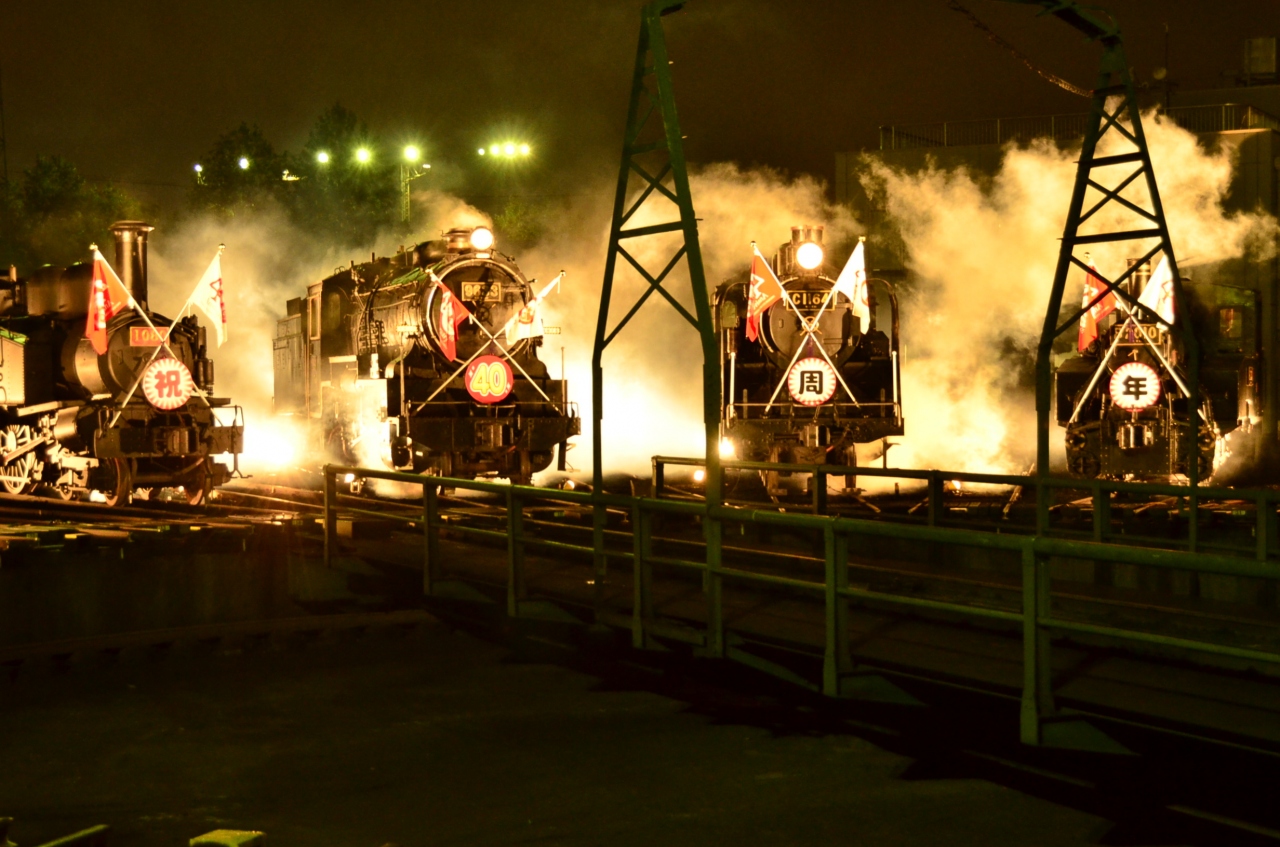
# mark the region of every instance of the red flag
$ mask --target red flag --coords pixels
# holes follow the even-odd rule
[[[463,304],[442,281],[437,280],[437,285],[440,291],[439,317],[437,327],[437,332],[442,353],[451,361],[456,361],[457,326],[471,318],[471,314]]]
[[[757,249],[753,246],[753,257],[750,272],[750,278],[747,301],[746,336],[750,341],[756,341],[759,335],[761,315],[782,298],[782,287],[771,267]]]
[[[1083,353],[1098,336],[1097,324],[1117,307],[1114,293],[1110,290],[1094,304],[1094,301],[1106,286],[1096,274],[1096,267],[1090,262],[1091,271],[1085,277],[1082,307],[1087,309],[1080,319],[1078,342],[1078,350]]]
[[[108,348],[107,324],[117,314],[130,306],[132,298],[121,281],[99,251],[95,247],[92,274],[92,280],[85,333],[97,355],[104,355]]]

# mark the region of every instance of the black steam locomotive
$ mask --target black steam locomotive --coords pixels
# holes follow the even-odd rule
[[[892,286],[884,280],[866,278],[865,269],[853,287],[832,278],[823,246],[824,227],[792,227],[792,236],[768,263],[758,253],[749,274],[722,283],[715,292],[715,312],[722,368],[721,455],[726,458],[755,461],[857,465],[854,445],[904,433],[899,374],[898,302]],[[852,268],[847,266],[843,281],[852,280]]]
[[[0,488],[11,494],[46,493],[66,499],[97,491],[112,505],[128,498],[135,488],[182,488],[187,500],[196,503],[229,478],[230,470],[212,457],[242,451],[243,429],[241,412],[226,399],[212,397],[214,369],[207,356],[205,330],[190,316],[175,323],[147,309],[147,235],[154,228],[140,221],[115,223],[115,266],[125,287],[141,311],[127,308],[111,317],[99,334],[104,336],[106,351],[100,354],[85,330],[95,282],[92,262],[64,268],[44,267],[22,279],[11,266],[7,280],[0,281]],[[141,386],[152,371],[166,383],[161,393]],[[224,424],[213,411],[224,407],[232,420]],[[169,349],[156,354],[163,338]]]
[[[555,281],[536,292],[512,258],[497,251],[489,228],[451,229],[443,239],[420,243],[411,250],[349,266],[308,287],[307,297],[289,300],[274,341],[275,411],[279,414],[305,416],[316,424],[328,454],[348,463],[383,462],[394,468],[454,477],[499,476],[524,484],[556,458],[563,471],[569,438],[580,432],[580,420],[564,379],[552,379],[536,352],[543,342],[539,302]]]
[[[1188,474],[1187,434],[1195,426],[1200,478],[1213,477],[1231,452],[1235,461],[1218,476],[1219,482],[1276,457],[1263,455],[1275,439],[1258,439],[1264,411],[1263,327],[1258,292],[1230,271],[1239,262],[1198,268],[1197,279],[1183,277],[1182,282],[1190,306],[1192,326],[1201,347],[1199,413],[1189,408],[1185,355],[1174,331],[1116,298],[1097,321],[1096,338],[1080,338],[1079,349],[1065,354],[1055,372],[1056,418],[1065,431],[1068,470],[1073,476],[1160,481]],[[1122,285],[1135,300],[1151,290],[1152,266],[1148,263],[1136,269]],[[1167,317],[1183,320],[1169,311]]]

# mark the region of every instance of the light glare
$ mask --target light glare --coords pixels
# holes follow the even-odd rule
[[[478,148],[478,155],[482,156],[486,155],[486,151],[487,152],[485,148],[481,147],[482,148]]]
[[[330,155],[326,152],[322,151],[316,154],[316,161],[320,164],[327,164],[330,160]]]
[[[531,150],[530,145],[526,144],[519,145],[519,153],[523,156],[529,155]]]
[[[362,163],[368,163],[371,159],[371,151],[367,148],[358,148],[355,155],[358,162]]]
[[[736,449],[732,440],[726,437],[720,440],[719,452],[721,459],[734,459],[736,456]]]
[[[823,250],[818,244],[811,242],[807,242],[799,246],[796,253],[796,260],[801,267],[807,270],[811,270],[815,269],[821,265],[824,257]]]
[[[204,170],[203,169],[202,165],[198,163],[194,165],[194,170],[196,173],[200,173]]]
[[[693,475],[694,481],[700,483],[705,481],[706,475],[705,470],[701,469],[696,469]]]
[[[508,143],[504,145],[504,153],[508,156],[514,156],[516,152],[516,145],[512,143]]]
[[[238,164],[241,170],[246,170],[250,167],[250,163],[249,159],[245,157],[241,157],[238,161]]]
[[[485,251],[491,248],[494,243],[494,237],[492,231],[485,227],[477,227],[472,233],[470,238],[473,248],[479,251]]]
[[[414,145],[409,145],[404,148],[404,155],[406,160],[410,162],[417,162],[420,157],[420,151],[418,147]]]

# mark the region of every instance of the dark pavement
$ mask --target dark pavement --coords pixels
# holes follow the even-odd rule
[[[1110,827],[1103,819],[981,779],[912,778],[912,758],[888,751],[855,734],[778,729],[735,720],[650,691],[619,687],[559,665],[517,661],[502,647],[435,624],[351,634],[263,639],[239,645],[197,644],[92,656],[65,664],[28,665],[0,683],[0,813],[17,818],[10,837],[24,847],[100,822],[113,826],[112,845],[176,845],[214,828],[261,829],[275,846],[481,845],[535,843],[561,845],[1070,845],[1096,843]],[[723,691],[729,714],[743,695]]]

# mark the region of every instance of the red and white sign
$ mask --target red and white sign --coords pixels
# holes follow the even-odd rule
[[[180,361],[170,358],[161,358],[154,361],[145,369],[142,381],[143,393],[148,402],[159,410],[169,411],[181,407],[191,398],[195,388],[192,376],[188,368]]]
[[[803,406],[819,406],[834,397],[837,385],[837,376],[833,367],[823,359],[815,357],[809,357],[800,360],[793,366],[788,376],[788,390],[794,400]]]
[[[479,403],[490,404],[500,402],[510,394],[514,386],[513,372],[509,364],[501,358],[489,355],[479,357],[468,366],[464,376],[464,384],[471,397]]]
[[[1161,380],[1156,370],[1148,364],[1140,362],[1127,362],[1118,367],[1112,374],[1110,382],[1110,393],[1113,403],[1122,409],[1129,411],[1138,411],[1151,407],[1159,400],[1161,393]]]

